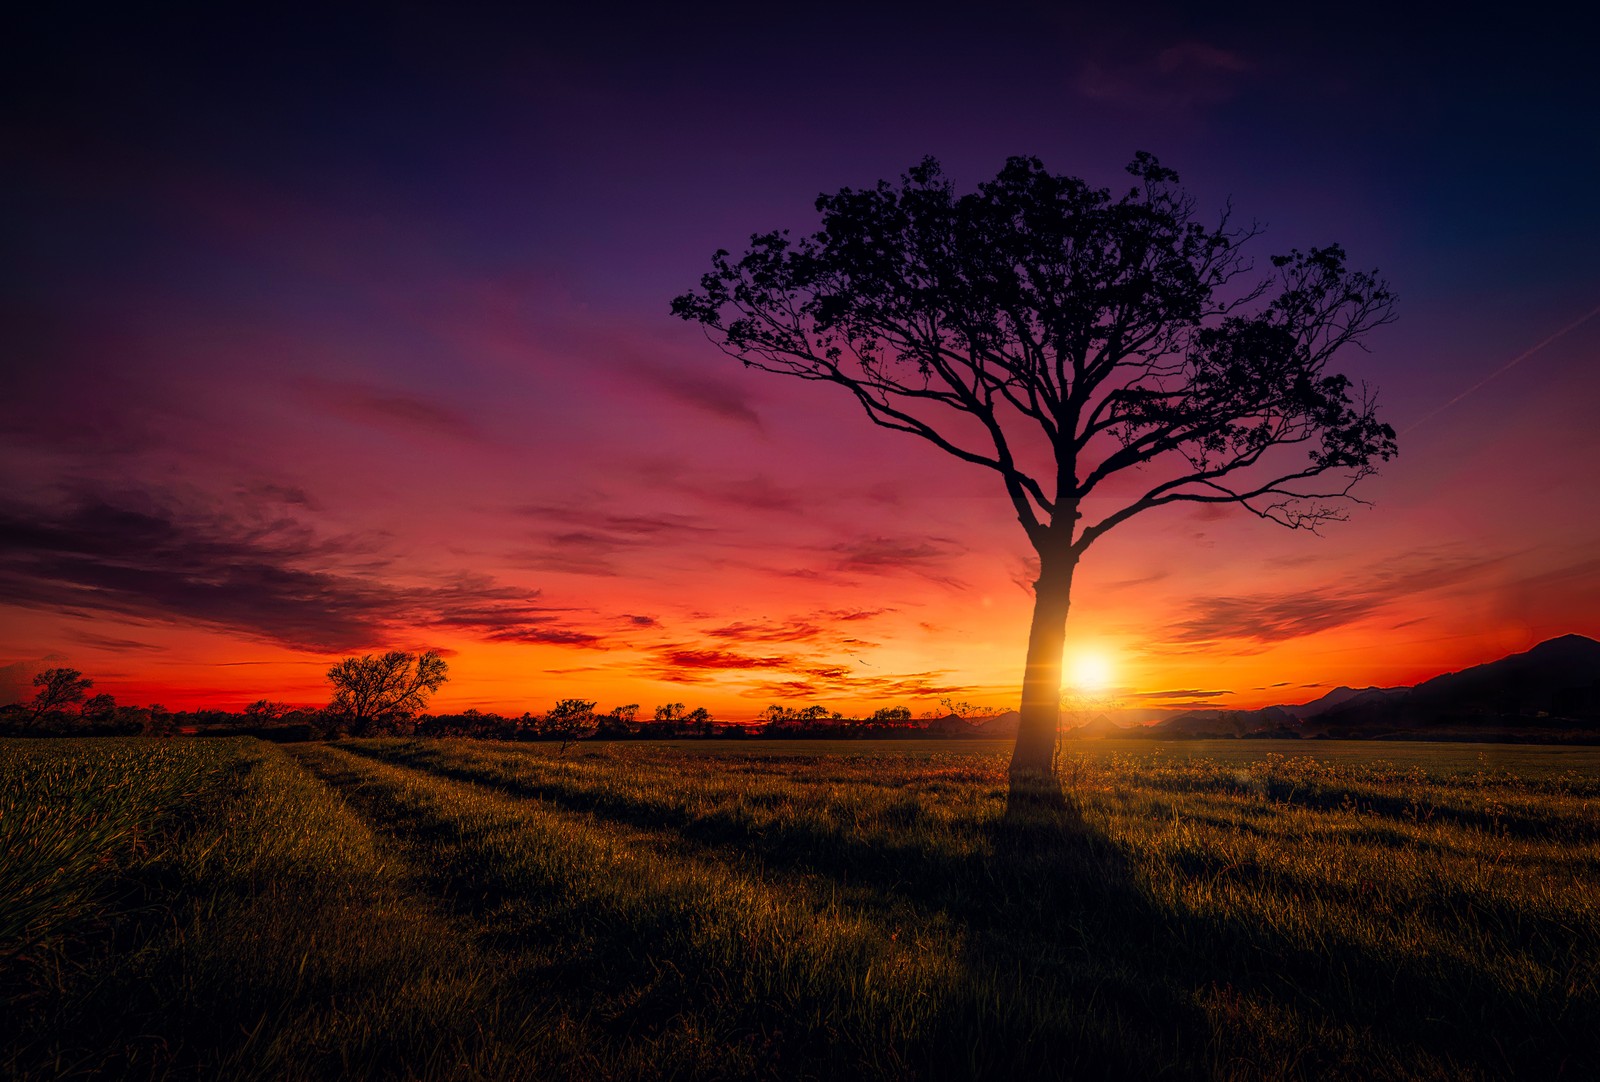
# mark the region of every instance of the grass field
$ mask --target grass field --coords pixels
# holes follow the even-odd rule
[[[1071,808],[1005,815],[1004,745],[937,742],[622,744],[576,747],[401,740],[278,746],[244,740],[8,741],[0,747],[0,1073],[13,1078],[965,1078],[969,1077],[1586,1079],[1600,1076],[1600,751],[1461,745],[1104,742],[1066,750]]]

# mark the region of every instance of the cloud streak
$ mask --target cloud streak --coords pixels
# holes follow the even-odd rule
[[[302,392],[319,408],[340,418],[361,424],[397,432],[406,436],[429,435],[460,442],[481,442],[484,436],[467,414],[422,397],[364,382],[307,377],[301,381]]]
[[[1465,583],[1503,564],[1505,557],[1467,558],[1435,550],[1416,550],[1396,558],[1358,578],[1335,586],[1299,591],[1271,592],[1201,598],[1192,602],[1186,615],[1164,627],[1161,637],[1171,644],[1208,645],[1220,642],[1253,643],[1262,647],[1354,624],[1403,599]]]
[[[55,510],[0,505],[0,602],[79,615],[113,614],[144,622],[209,625],[302,651],[345,651],[386,645],[401,635],[446,629],[491,641],[515,641],[580,646],[600,646],[600,636],[568,625],[564,612],[537,604],[537,595],[502,585],[485,575],[462,575],[425,585],[399,584],[378,576],[395,569],[361,538],[323,538],[290,517],[254,519],[188,508],[129,493],[117,501],[84,495]]]
[[[660,367],[652,364],[639,363],[628,366],[630,372],[642,381],[673,400],[722,420],[749,426],[759,432],[763,429],[762,421],[745,390],[722,378]]]
[[[790,658],[779,656],[754,656],[713,647],[708,648],[682,644],[673,644],[657,648],[651,655],[654,679],[674,683],[701,683],[707,681],[712,674],[722,673],[785,669],[793,663]]]
[[[718,531],[691,516],[673,513],[645,514],[619,514],[551,504],[522,506],[513,510],[518,519],[532,519],[538,524],[532,533],[540,547],[515,553],[512,558],[520,565],[534,569],[607,578],[619,577],[627,570],[632,554],[645,550],[658,552],[669,545],[707,543]]]

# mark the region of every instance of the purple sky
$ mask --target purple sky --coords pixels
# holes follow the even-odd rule
[[[1282,536],[1254,520],[1173,515],[1112,539],[1086,563],[1071,634],[1078,647],[1112,655],[1126,700],[1269,702],[1271,684],[1394,683],[1477,662],[1561,632],[1600,633],[1599,317],[1571,326],[1600,306],[1597,81],[1584,34],[1552,17],[1428,22],[1374,7],[1091,10],[1047,3],[919,8],[916,16],[854,6],[528,10],[521,17],[422,9],[161,13],[126,7],[36,9],[5,44],[5,425],[0,437],[0,696],[46,664],[72,663],[120,694],[178,702],[317,701],[328,661],[346,652],[439,644],[454,653],[444,705],[538,706],[566,693],[644,702],[696,697],[737,718],[777,698],[831,703],[1013,699],[1026,629],[1022,536],[991,479],[871,427],[822,391],[743,371],[666,311],[721,248],[778,225],[808,230],[816,194],[892,177],[931,153],[965,189],[1018,153],[1107,185],[1141,148],[1178,170],[1198,199],[1267,226],[1257,254],[1337,241],[1400,293],[1400,319],[1342,367],[1380,386],[1402,453],[1368,493],[1376,507],[1320,538]]]

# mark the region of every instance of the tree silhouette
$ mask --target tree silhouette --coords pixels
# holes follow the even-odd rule
[[[101,693],[90,698],[80,706],[80,718],[85,722],[91,724],[104,724],[110,722],[115,717],[117,710],[117,705],[113,696],[106,693]]]
[[[702,737],[710,737],[715,729],[715,719],[708,709],[702,706],[698,706],[682,716],[681,720],[691,733],[697,733]]]
[[[595,702],[576,699],[562,699],[548,712],[539,727],[540,734],[560,741],[559,754],[563,755],[571,744],[594,732],[597,726],[597,720],[594,714]]]
[[[922,438],[949,455],[996,472],[1039,561],[1011,779],[1052,778],[1064,637],[1074,573],[1088,546],[1139,512],[1173,504],[1236,504],[1285,527],[1310,530],[1342,517],[1353,486],[1395,453],[1394,431],[1377,419],[1374,394],[1326,368],[1335,353],[1392,318],[1393,294],[1375,273],[1348,270],[1338,245],[1271,257],[1272,273],[1252,283],[1243,247],[1259,230],[1234,226],[1226,209],[1212,226],[1202,223],[1174,173],[1143,152],[1127,167],[1136,182],[1120,197],[1074,177],[1052,174],[1035,158],[1010,158],[996,178],[959,197],[931,157],[891,184],[819,196],[820,231],[796,242],[784,231],[754,235],[743,257],[718,250],[698,288],[672,301],[673,314],[704,325],[712,339],[751,368],[845,388],[875,424]]]
[[[425,707],[430,694],[437,691],[447,679],[447,665],[436,651],[430,650],[416,655],[394,650],[377,657],[345,658],[327,672],[327,677],[335,690],[327,711],[351,735],[362,736],[393,729]]]
[[[610,738],[625,737],[631,734],[638,717],[639,703],[620,706],[596,719],[596,735]]]
[[[31,708],[31,720],[36,722],[46,714],[82,702],[88,689],[93,686],[93,680],[82,676],[79,670],[63,667],[44,670],[33,677],[32,684],[37,690]]]

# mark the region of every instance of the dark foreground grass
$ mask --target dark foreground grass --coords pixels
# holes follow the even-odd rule
[[[1006,815],[1003,751],[986,747],[723,747],[621,746],[575,749],[427,741],[354,742],[283,749],[246,741],[10,743],[0,753],[0,976],[7,998],[0,1066],[11,1077],[745,1078],[1590,1078],[1600,1076],[1600,779],[1593,752],[1518,762],[1518,751],[1330,746],[1305,755],[1231,741],[1215,755],[1110,745],[1068,753],[1069,807]]]

